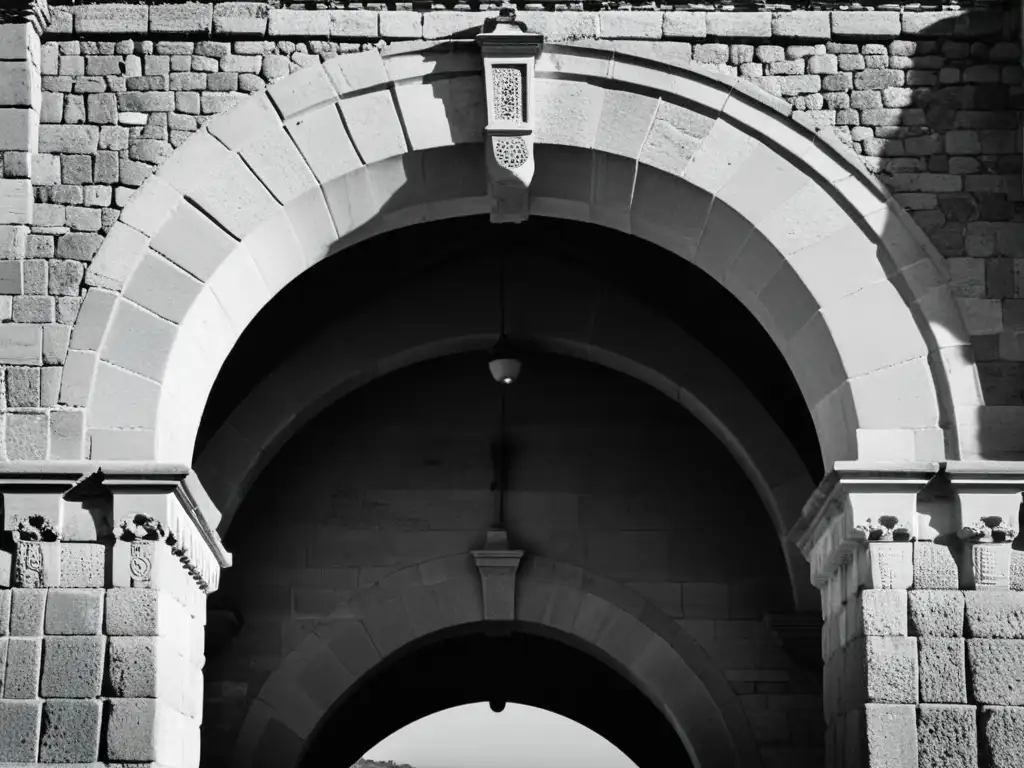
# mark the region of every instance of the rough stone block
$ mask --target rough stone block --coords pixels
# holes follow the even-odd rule
[[[853,37],[865,39],[885,39],[899,37],[902,29],[899,11],[875,11],[869,12],[847,11],[833,11],[831,15],[833,35],[837,37]]]
[[[71,699],[50,699],[43,703],[39,760],[45,763],[91,763],[99,758],[102,705],[101,700]]]
[[[155,4],[150,6],[149,23],[151,33],[202,33],[209,32],[212,22],[213,5],[193,2],[185,2],[173,4]]]
[[[230,2],[214,5],[213,22],[214,31],[219,35],[234,36],[262,36],[266,33],[267,27],[268,7],[265,3]]]
[[[815,11],[790,11],[792,12],[776,13],[772,19],[772,34],[776,37],[784,39],[805,40],[827,40],[831,35],[831,25],[828,13]]]
[[[480,32],[486,19],[491,15],[487,12],[468,12],[456,11],[439,14],[433,13],[424,13],[423,24],[423,38],[429,40],[451,38],[466,38],[471,37]]]
[[[61,577],[60,586],[68,588],[102,588],[106,586],[106,545],[98,543],[72,542],[64,542],[61,546]]]
[[[176,714],[156,699],[114,699],[108,702],[109,710],[106,723],[106,742],[108,759],[113,761],[154,762],[166,765],[176,765],[180,747],[176,731],[170,726]]]
[[[649,11],[603,11],[599,12],[599,22],[600,36],[605,39],[658,39],[662,38],[663,14],[659,12]],[[431,14],[427,14],[424,21],[425,37],[427,28],[430,24]]]
[[[664,13],[663,38],[697,39],[707,37],[706,12],[671,12]]]
[[[949,547],[932,542],[920,541],[914,543],[914,590],[959,590],[959,575],[957,562]]]
[[[14,636],[27,637],[38,637],[43,636],[45,608],[47,593],[46,589],[24,588],[13,588],[11,593],[10,633]]]
[[[863,623],[863,634],[871,636],[906,636],[908,629],[907,590],[866,589],[859,594]]]
[[[978,764],[978,754],[976,708],[971,705],[936,705],[924,704],[919,707],[918,726],[918,768],[975,768]]]
[[[864,716],[867,756],[866,764],[874,768],[901,768],[918,765],[917,707],[910,705],[866,704]],[[855,729],[848,729],[847,745],[859,740]],[[862,763],[848,763],[856,766]]]
[[[3,690],[6,699],[33,699],[38,697],[42,658],[42,639],[12,637],[7,640],[7,662]]]
[[[32,186],[30,181],[26,179],[0,179],[0,225],[23,225],[32,223],[33,219],[32,196]]]
[[[47,438],[47,418],[45,413],[40,414],[32,413],[9,413],[4,426],[4,438],[7,448],[8,459],[15,460],[42,460],[46,458]]]
[[[958,638],[947,638],[927,637],[919,639],[919,658],[920,698],[922,702],[967,704],[965,640]]]
[[[42,365],[42,329],[38,325],[15,323],[0,324],[0,363],[10,365]]]
[[[177,706],[181,696],[185,669],[184,657],[176,653],[172,639],[153,637],[111,637],[109,643],[109,661],[107,681],[111,695],[123,698],[158,698],[173,706]]]
[[[982,764],[988,768],[1018,768],[1024,764],[1024,707],[982,706],[978,711],[979,748]]]
[[[129,636],[156,635],[160,633],[161,624],[165,622],[168,615],[167,602],[172,599],[158,590],[125,588],[107,590],[106,597],[105,632],[113,636]]]
[[[49,591],[46,607],[45,628],[46,635],[90,635],[99,634],[101,630],[104,595],[103,590],[69,589],[55,589]]]
[[[971,695],[976,703],[1020,706],[1024,704],[1024,640],[967,639],[968,677]]]
[[[869,701],[877,703],[917,703],[919,684],[918,677],[917,641],[913,638],[905,637],[866,637],[865,641],[867,694]]]
[[[40,695],[45,698],[93,698],[100,696],[106,644],[106,636],[55,637],[45,638],[43,667],[40,685]]]
[[[72,11],[74,19],[74,31],[79,34],[106,34],[113,33],[145,35],[148,31],[149,9],[147,5],[125,4],[107,4],[75,6]]]
[[[42,701],[26,701],[0,700],[0,762],[21,763],[35,763],[38,757],[38,748],[40,732]]]
[[[932,636],[961,637],[964,633],[964,594],[958,591],[938,590],[915,590],[909,593],[909,624],[911,634],[919,636]]]
[[[40,125],[39,132],[39,153],[92,154],[97,151],[99,139],[99,127],[91,125],[47,125]]]
[[[1007,591],[967,591],[963,593],[965,600],[967,637],[1016,639],[1024,639],[1024,593]]]
[[[707,35],[717,38],[735,38],[744,39],[767,38],[772,36],[772,27],[771,14],[767,12],[709,12],[706,16]]]

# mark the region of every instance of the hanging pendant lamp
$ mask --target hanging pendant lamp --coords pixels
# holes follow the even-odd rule
[[[499,337],[490,354],[489,369],[493,379],[500,384],[509,385],[515,382],[521,372],[522,364],[509,340],[505,334],[505,296],[504,273],[504,253],[499,255],[499,290],[500,330]]]

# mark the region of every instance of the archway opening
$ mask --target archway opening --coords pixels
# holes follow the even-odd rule
[[[814,482],[824,476],[821,449],[811,416],[794,376],[782,354],[755,317],[730,292],[697,266],[654,244],[602,226],[537,216],[515,227],[496,227],[481,215],[405,227],[364,240],[316,264],[287,285],[249,324],[224,364],[207,401],[195,447],[195,456],[200,456],[206,444],[234,409],[268,372],[317,329],[378,304],[397,288],[422,282],[430,273],[460,261],[494,260],[502,254],[508,263],[526,256],[572,266],[625,292],[687,333],[723,363],[738,378],[787,437]],[[509,296],[510,304],[529,305],[529,293]]]
[[[568,718],[543,709],[521,704],[501,702],[479,702],[455,707],[432,714],[398,730],[373,747],[353,768],[501,768],[528,765],[534,768],[638,768],[633,761],[604,737]]]
[[[681,737],[660,709],[610,659],[600,658],[596,649],[583,650],[576,641],[551,629],[520,622],[473,624],[423,637],[390,657],[353,686],[323,719],[309,740],[300,764],[301,768],[321,768],[351,765],[381,740],[409,724],[440,711],[472,703],[498,701],[535,707],[567,718],[603,737],[641,768],[657,768],[666,764],[687,768],[693,766]]]

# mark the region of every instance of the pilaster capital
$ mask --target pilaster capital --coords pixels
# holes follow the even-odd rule
[[[940,464],[931,462],[900,464],[867,464],[859,462],[837,462],[834,468],[819,485],[805,506],[800,523],[791,533],[791,537],[809,562],[812,582],[822,590],[836,572],[869,545],[888,545],[877,550],[880,561],[883,550],[887,561],[891,559],[891,547],[901,542],[912,542],[918,535],[918,494],[938,475]],[[879,581],[892,582],[891,578],[881,575]]]
[[[69,541],[115,541],[115,578],[116,586],[134,586],[133,582],[151,581],[146,562],[153,562],[152,544],[158,543],[167,550],[168,562],[175,562],[205,593],[217,590],[220,569],[231,565],[231,559],[214,528],[221,517],[210,502],[196,476],[187,466],[132,462],[112,462],[101,465],[93,462],[12,462],[0,464],[0,492],[3,498],[3,527],[26,552],[25,563],[33,564],[38,543]],[[124,560],[127,575],[120,577],[116,563],[122,551],[133,550]]]
[[[47,0],[4,0],[0,5],[0,24],[16,24],[31,23],[37,34],[42,34],[50,21],[50,13]]]
[[[988,543],[1005,541],[1012,542],[1020,529],[1020,510],[1024,488],[1024,462],[985,462],[951,461],[944,464],[942,472],[955,501],[956,517],[954,521],[956,535],[963,540]]]

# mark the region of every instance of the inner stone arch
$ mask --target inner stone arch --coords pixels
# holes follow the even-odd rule
[[[664,713],[645,695],[609,655],[563,631],[528,622],[486,622],[442,630],[412,642],[363,677],[328,711],[308,740],[298,760],[298,768],[323,768],[349,765],[378,742],[400,728],[437,711],[465,704],[496,701],[529,705],[569,718],[608,740],[641,768],[654,768],[669,763],[680,768],[694,768],[686,748]]]

